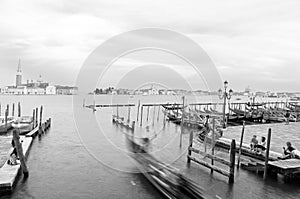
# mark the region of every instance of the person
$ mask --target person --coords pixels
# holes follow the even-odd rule
[[[284,154],[282,158],[279,158],[284,160],[285,159],[295,158],[295,156],[294,152],[296,149],[296,148],[292,146],[291,142],[287,141],[289,142],[286,142],[286,144],[287,148],[283,147],[283,151],[284,149],[283,154]]]
[[[288,109],[285,115],[285,117],[286,125],[290,124],[289,123],[290,113]]]
[[[256,150],[256,152],[257,150],[260,154],[261,152],[266,150],[266,139],[263,135],[261,138],[261,142],[260,143],[255,145],[254,147]]]
[[[9,152],[10,156],[9,154],[8,164],[12,165],[16,165],[17,163],[18,156],[17,155],[17,150],[13,139],[11,143],[12,147],[12,151]]]
[[[254,148],[258,143],[257,136],[255,135],[254,134],[251,140],[250,145],[251,150],[254,150]]]

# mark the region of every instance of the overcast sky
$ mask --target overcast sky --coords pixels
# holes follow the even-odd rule
[[[231,87],[235,90],[243,90],[248,85],[255,90],[288,91],[299,91],[300,80],[299,76],[300,72],[300,1],[296,0],[284,1],[280,0],[218,1],[183,0],[179,1],[129,0],[118,1],[56,0],[28,0],[24,1],[8,0],[0,0],[0,86],[14,84],[16,71],[19,57],[22,61],[23,79],[37,79],[40,73],[45,80],[53,84],[60,84],[73,85],[80,67],[91,52],[104,41],[123,32],[146,27],[156,27],[169,29],[183,34],[195,41],[204,49],[215,64],[223,80],[228,80]],[[196,80],[190,71],[184,71],[185,78],[190,78],[191,82]],[[118,75],[115,71],[112,84],[117,84]],[[124,58],[122,64],[135,61],[131,58]],[[175,88],[181,85],[174,85]]]

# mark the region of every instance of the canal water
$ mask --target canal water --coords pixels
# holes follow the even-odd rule
[[[126,146],[125,136],[128,132],[124,129],[112,124],[111,115],[116,113],[116,108],[103,108],[94,113],[90,110],[82,108],[82,101],[73,100],[72,96],[0,96],[1,105],[22,102],[22,115],[31,115],[33,108],[44,105],[44,118],[52,117],[52,129],[42,137],[34,140],[27,163],[29,168],[29,178],[25,181],[19,180],[12,195],[2,196],[1,199],[22,198],[133,198],[161,198],[161,196],[137,170],[135,161],[131,158]],[[147,111],[144,107],[142,128],[140,124],[140,118],[136,125],[136,137],[150,137],[153,141],[151,146],[152,152],[157,158],[172,165],[197,182],[210,196],[222,198],[300,198],[300,181],[284,182],[281,177],[268,179],[264,181],[261,176],[241,169],[236,171],[235,182],[232,186],[227,183],[228,179],[216,173],[211,174],[209,170],[192,162],[189,168],[186,163],[186,155],[189,135],[186,131],[182,137],[182,144],[180,148],[180,127],[168,122],[164,126],[162,110],[150,108],[147,122]],[[253,134],[260,136],[267,135],[268,128],[272,128],[272,150],[280,152],[286,141],[291,141],[296,147],[300,149],[300,123],[290,123],[290,125],[279,124],[246,126],[245,141],[249,141]],[[176,101],[181,102],[181,98],[173,96],[97,96],[95,100],[97,104],[114,102],[115,103],[136,103],[140,99],[142,103]],[[239,139],[242,127],[231,127],[224,133],[224,137]],[[118,114],[128,119],[128,108],[119,108]],[[130,114],[131,119],[136,120],[136,108],[132,108]],[[89,104],[94,103],[91,95],[84,103]],[[209,97],[198,97],[204,101],[211,101]],[[189,103],[200,99],[187,99]],[[73,101],[78,108],[73,109]],[[90,118],[95,118],[95,122]]]

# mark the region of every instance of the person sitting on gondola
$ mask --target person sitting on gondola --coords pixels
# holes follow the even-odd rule
[[[258,144],[257,136],[255,135],[254,134],[251,140],[250,145],[251,150],[254,150],[256,145]]]
[[[294,158],[294,154],[293,152],[297,149],[293,147],[291,143],[292,142],[287,141],[289,142],[286,142],[287,148],[283,147],[284,152],[283,150],[284,155],[282,159],[287,159]]]
[[[266,139],[263,135],[261,138],[261,142],[260,143],[255,145],[254,147],[257,152],[260,153],[261,153],[261,152],[266,150]]]

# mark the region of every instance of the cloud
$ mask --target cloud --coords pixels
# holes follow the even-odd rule
[[[298,90],[297,86],[300,82],[296,76],[299,72],[300,30],[300,3],[296,0],[286,1],[256,0],[240,1],[236,0],[224,1],[213,0],[209,1],[152,1],[148,0],[106,1],[93,0],[89,1],[79,0],[68,1],[64,0],[47,0],[43,1],[31,0],[26,1],[10,0],[1,0],[0,5],[0,86],[13,83],[18,58],[21,57],[26,75],[31,78],[44,71],[46,79],[53,82],[72,84],[81,65],[85,59],[96,47],[109,38],[125,31],[146,27],[157,27],[169,29],[185,34],[202,46],[217,66],[222,77],[232,83],[235,90],[240,90],[249,85],[261,90]],[[57,77],[57,71],[61,72],[61,77]],[[145,62],[150,63],[144,55]],[[162,63],[168,64],[161,58]],[[188,74],[191,79],[193,74]],[[172,65],[172,60],[168,62]]]

